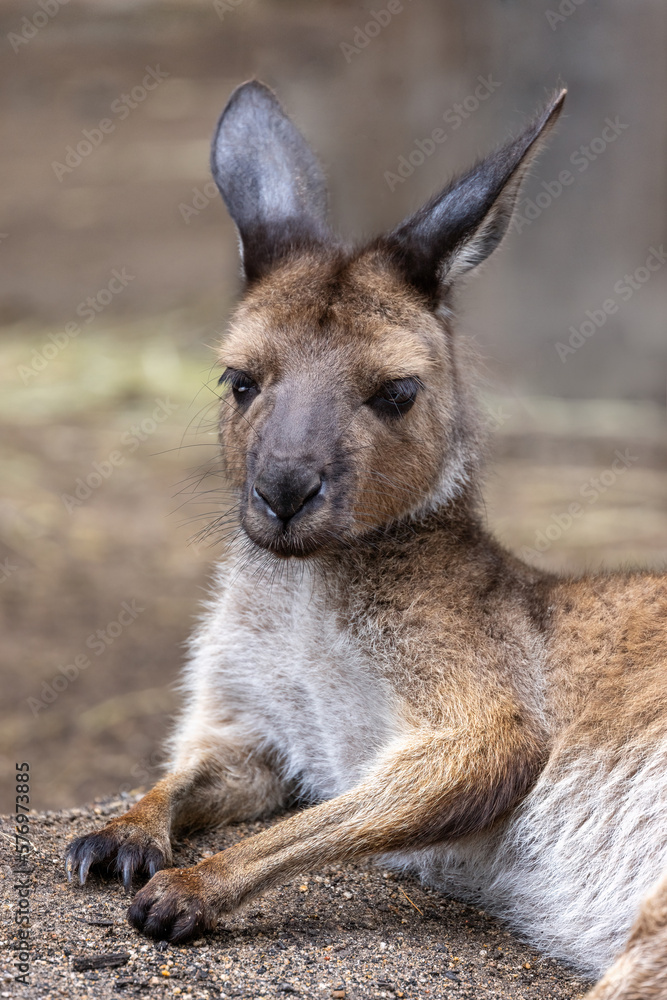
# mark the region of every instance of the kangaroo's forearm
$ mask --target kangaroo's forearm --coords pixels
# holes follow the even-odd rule
[[[483,829],[513,806],[529,789],[542,767],[544,751],[538,738],[519,728],[505,746],[488,744],[481,733],[473,737],[456,732],[415,734],[386,753],[362,782],[347,793],[302,812],[200,864],[203,873],[222,876],[238,902],[292,876],[323,864],[346,861],[386,852],[420,848]]]
[[[468,728],[443,732],[415,732],[387,750],[357,786],[346,793],[303,812],[189,869],[160,872],[135,898],[129,913],[130,920],[146,933],[159,937],[169,933],[174,940],[194,934],[197,927],[211,927],[223,915],[278,883],[322,865],[393,851],[423,847],[479,829],[498,818],[527,792],[541,768],[543,748],[538,738],[517,721],[519,714],[505,711],[505,738],[501,743],[491,740],[487,731],[476,730],[472,719]]]

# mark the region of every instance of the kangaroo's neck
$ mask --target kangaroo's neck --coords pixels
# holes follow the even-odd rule
[[[358,546],[321,557],[317,562],[325,577],[339,581],[340,590],[364,588],[374,594],[401,593],[405,598],[412,586],[414,592],[434,588],[445,598],[446,591],[481,594],[501,586],[512,589],[543,588],[554,580],[550,575],[523,563],[500,545],[486,527],[476,505],[470,503],[470,498],[461,497],[416,520],[404,520],[368,535]]]

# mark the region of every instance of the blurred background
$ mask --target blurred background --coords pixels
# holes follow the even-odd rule
[[[214,350],[238,288],[236,234],[208,178],[208,138],[231,89],[254,74],[275,88],[328,167],[333,222],[345,234],[367,235],[393,225],[474,158],[508,137],[559,82],[569,85],[565,116],[523,194],[515,227],[504,248],[461,296],[461,327],[482,356],[483,404],[494,442],[486,494],[488,519],[504,542],[540,566],[575,571],[602,565],[663,566],[667,552],[666,140],[667,10],[662,0],[372,0],[185,0],[181,2],[4,0],[0,9],[0,166],[0,328],[1,390],[0,613],[2,617],[0,812],[12,811],[13,762],[31,762],[35,807],[58,808],[151,785],[160,773],[160,745],[177,702],[172,687],[216,550],[191,540],[217,506],[197,499],[197,482],[215,456]]]

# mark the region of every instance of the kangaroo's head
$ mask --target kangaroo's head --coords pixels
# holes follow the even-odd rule
[[[447,306],[454,283],[489,256],[507,231],[523,177],[561,111],[566,92],[560,92],[522,133],[451,184],[390,233],[352,250],[333,237],[326,224],[326,183],[316,158],[269,89],[252,81],[234,91],[218,123],[212,150],[212,172],[239,233],[246,287],[221,348],[223,399],[220,433],[227,474],[239,494],[241,523],[252,542],[283,556],[302,556],[347,544],[403,518],[426,513],[469,489],[476,465],[477,438],[457,369]]]

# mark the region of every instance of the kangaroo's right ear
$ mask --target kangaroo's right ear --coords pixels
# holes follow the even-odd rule
[[[244,271],[248,281],[253,281],[267,272],[271,266],[293,250],[320,244],[327,238],[327,198],[325,178],[318,161],[300,133],[286,115],[272,91],[259,81],[250,81],[237,88],[231,96],[220,118],[213,138],[211,160],[212,173],[240,236]]]

